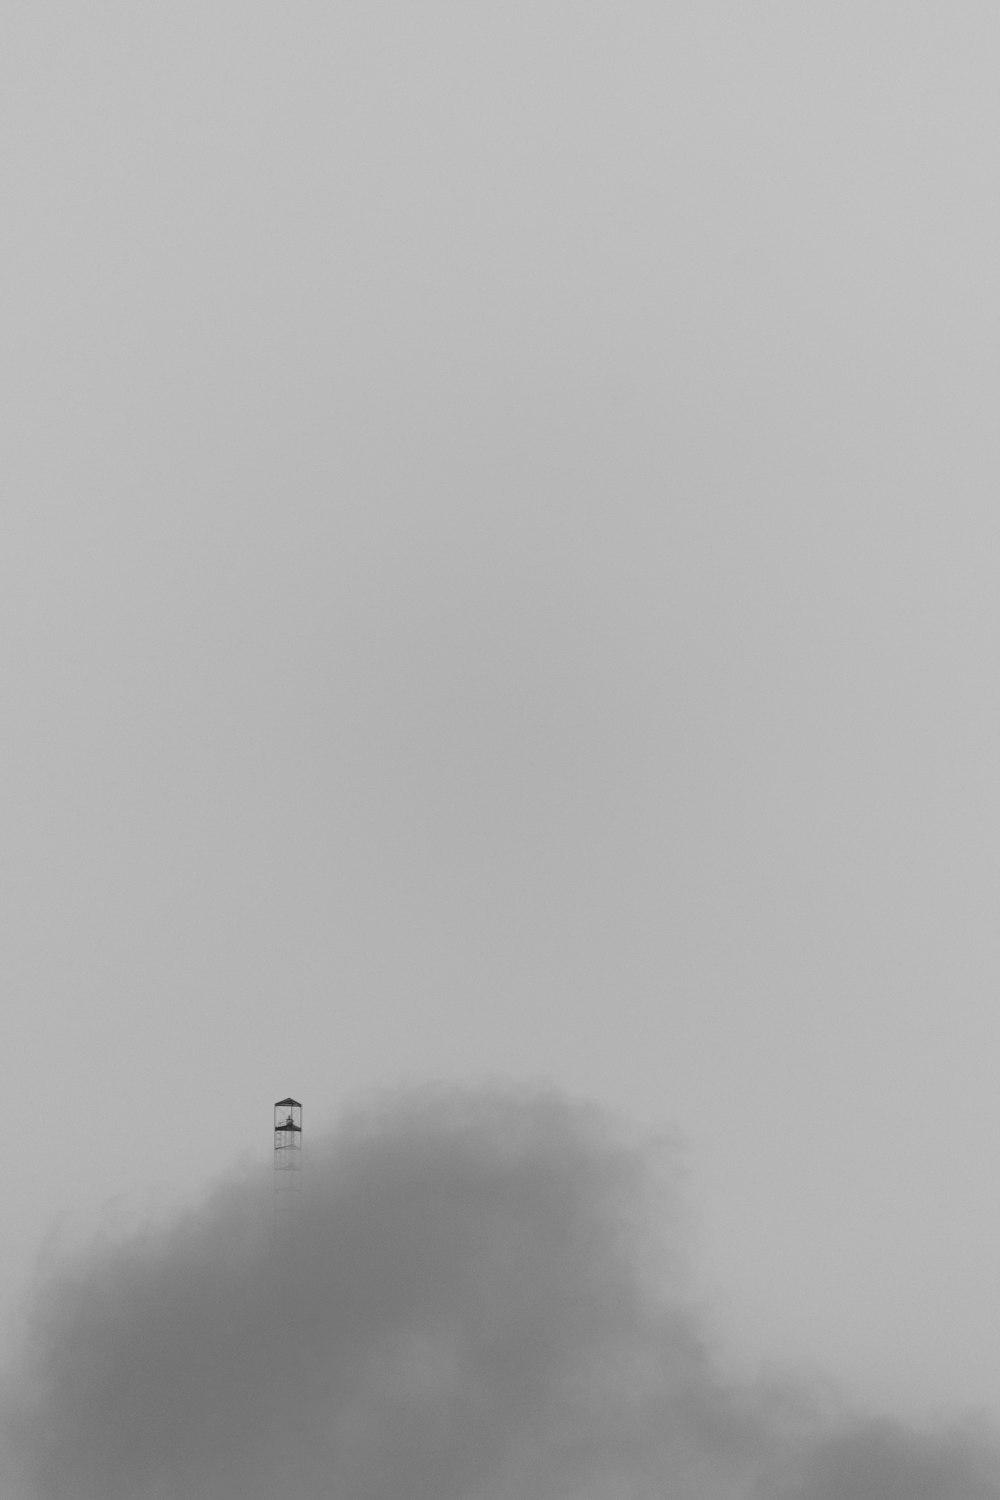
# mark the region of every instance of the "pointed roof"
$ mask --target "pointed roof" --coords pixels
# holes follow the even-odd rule
[[[291,1097],[289,1097],[276,1102],[275,1108],[290,1106],[302,1109],[300,1102]]]

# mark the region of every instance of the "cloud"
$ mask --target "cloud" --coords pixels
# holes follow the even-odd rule
[[[266,1173],[251,1170],[221,1183],[203,1206],[176,1221],[106,1240],[47,1273],[37,1292],[24,1351],[7,1386],[5,1427],[21,1497],[32,1500],[260,1500],[283,1492],[307,1500],[737,1500],[1000,1500],[1000,1451],[975,1427],[925,1432],[858,1413],[804,1382],[770,1385],[729,1378],[720,1369],[706,1322],[684,1281],[679,1245],[676,1162],[668,1145],[638,1144],[599,1111],[545,1092],[498,1088],[484,1091],[423,1090],[387,1097],[352,1116],[309,1151],[307,1188],[297,1226],[275,1235]]]

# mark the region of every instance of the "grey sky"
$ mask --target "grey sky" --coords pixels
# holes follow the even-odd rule
[[[540,1076],[687,1134],[704,1274],[740,1358],[805,1358],[901,1409],[968,1403],[1000,1413],[997,1038],[997,293],[1000,18],[990,4],[601,3],[79,4],[8,0],[0,70],[3,477],[1,904],[5,1106],[30,1145],[11,1154],[3,1302],[15,1308],[50,1226],[70,1237],[137,1195],[185,1195],[241,1152],[265,1151],[269,1103],[291,1090],[323,1121],[361,1091],[406,1077]]]

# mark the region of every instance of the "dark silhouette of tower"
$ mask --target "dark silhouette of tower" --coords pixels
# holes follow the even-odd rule
[[[276,1231],[281,1235],[298,1216],[302,1190],[302,1104],[289,1096],[274,1104],[274,1219]]]

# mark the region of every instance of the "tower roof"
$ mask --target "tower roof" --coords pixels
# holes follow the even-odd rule
[[[289,1097],[276,1102],[274,1108],[290,1106],[300,1108],[302,1107],[300,1102],[291,1097]]]

